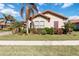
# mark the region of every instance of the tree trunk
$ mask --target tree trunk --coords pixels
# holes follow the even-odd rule
[[[29,32],[28,20],[27,19],[25,27],[26,29],[26,34],[30,33]]]
[[[34,31],[34,23],[35,22],[31,21],[30,26],[30,33],[33,33]]]
[[[7,19],[5,22],[5,27],[7,27]]]

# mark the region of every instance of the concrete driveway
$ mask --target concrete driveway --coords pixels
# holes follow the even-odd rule
[[[12,32],[11,31],[8,31],[4,32],[0,32],[0,36],[12,34]]]

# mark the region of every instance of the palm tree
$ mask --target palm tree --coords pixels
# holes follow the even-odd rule
[[[13,16],[9,15],[1,14],[3,15],[5,20],[5,24],[8,22],[6,21],[10,21],[12,23],[16,21],[16,20]]]
[[[20,12],[21,17],[24,19],[25,18],[26,21],[26,34],[28,34],[28,28],[30,28],[28,27],[28,20],[30,19],[30,16],[33,16],[35,13],[38,13],[38,10],[36,6],[36,4],[33,3],[26,3],[26,6],[24,6],[25,4],[22,4],[22,6]],[[25,11],[25,17],[23,17],[23,13],[24,13],[24,8],[26,11]],[[25,7],[26,7],[26,8]]]
[[[12,26],[10,25],[16,21],[16,19],[11,15],[2,14],[4,18],[5,26],[5,28],[9,29],[10,30],[11,30],[10,26]],[[10,24],[6,23],[9,21],[10,21]]]

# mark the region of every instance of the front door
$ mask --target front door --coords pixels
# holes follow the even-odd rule
[[[57,30],[58,26],[58,21],[54,21],[54,28],[56,28]]]

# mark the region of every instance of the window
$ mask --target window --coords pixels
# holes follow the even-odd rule
[[[43,28],[44,26],[44,21],[40,21],[40,28]]]
[[[34,22],[35,28],[39,28],[39,21],[36,21]]]
[[[45,23],[44,21],[35,21],[34,26],[35,24],[35,28],[43,28]]]

